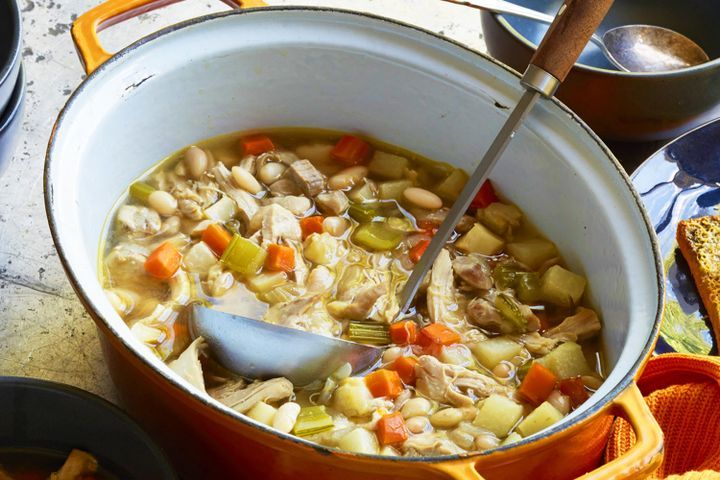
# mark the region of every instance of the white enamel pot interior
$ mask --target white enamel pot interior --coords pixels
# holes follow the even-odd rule
[[[98,279],[98,248],[109,210],[135,178],[167,155],[193,142],[236,130],[284,126],[305,126],[361,132],[471,171],[521,94],[517,74],[491,59],[433,34],[384,19],[334,10],[299,8],[281,8],[229,13],[193,20],[155,34],[129,47],[98,69],[80,86],[61,113],[48,150],[46,170],[46,203],[55,242],[71,280],[86,304],[132,352],[174,384],[244,422],[253,423],[193,389],[137,341],[107,301]],[[559,424],[538,435],[549,435],[596,412],[628,386],[655,342],[662,295],[660,259],[652,231],[629,180],[606,147],[576,116],[557,101],[540,101],[490,177],[558,247],[571,267],[589,278],[591,302],[602,312],[604,350],[611,369],[604,385],[589,401]]]

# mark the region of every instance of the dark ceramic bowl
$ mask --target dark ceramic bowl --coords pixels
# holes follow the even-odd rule
[[[4,109],[10,98],[14,89],[20,68],[21,46],[21,35],[22,29],[20,11],[16,0],[0,0],[0,112]]]
[[[19,135],[22,122],[25,92],[25,77],[21,67],[14,89],[4,110],[0,112],[0,176],[5,171],[12,157]]]
[[[116,407],[103,399],[73,387],[36,379],[9,377],[0,377],[0,449],[40,449],[66,455],[73,448],[83,449],[95,456],[103,469],[120,479],[155,480],[173,480],[177,479],[164,455],[140,427]]]
[[[602,137],[609,140],[634,141],[662,140],[674,137],[720,115],[720,2],[715,0],[618,0],[613,5],[598,31],[600,35],[610,28],[622,25],[643,23],[666,27],[677,31],[696,41],[708,54],[712,61],[695,67],[664,73],[636,73],[620,72],[612,68],[599,49],[593,45],[588,46],[558,92],[558,97],[577,113]],[[519,71],[525,69],[538,43],[547,29],[547,25],[511,16],[500,16],[482,12],[482,23],[485,41],[490,54]],[[514,3],[554,15],[562,0],[510,0]]]

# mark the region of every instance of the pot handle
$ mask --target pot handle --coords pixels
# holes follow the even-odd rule
[[[91,73],[113,56],[103,48],[98,37],[98,32],[108,27],[150,11],[182,1],[183,0],[108,0],[81,15],[72,25],[72,36],[76,49],[87,74]],[[268,6],[263,0],[221,0],[233,8],[247,8]]]
[[[582,476],[577,480],[608,480],[612,479],[637,480],[645,478],[659,466],[662,460],[663,446],[663,436],[662,431],[650,411],[637,385],[633,383],[615,399],[611,408],[614,414],[624,418],[631,424],[636,436],[636,444],[622,456]],[[449,478],[455,480],[483,480],[476,468],[476,460],[471,457],[463,460],[428,464],[434,472],[442,472]]]

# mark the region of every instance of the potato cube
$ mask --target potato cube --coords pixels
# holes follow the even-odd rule
[[[562,379],[569,378],[590,373],[590,368],[588,365],[581,346],[573,342],[567,342],[562,344],[545,356],[535,360],[553,372],[558,378]]]
[[[495,337],[470,345],[471,350],[481,364],[485,367],[489,369],[493,368],[502,361],[511,361],[515,356],[519,354],[522,349],[522,345],[505,337]]]
[[[556,305],[566,307],[571,307],[579,303],[584,292],[586,284],[586,279],[555,264],[547,270],[541,278],[541,293],[543,300]]]
[[[363,428],[359,427],[354,429],[339,439],[338,445],[341,449],[357,453],[368,454],[378,454],[378,442],[375,434]]]
[[[500,446],[505,446],[519,441],[522,440],[522,436],[516,432],[511,432],[500,444]]]
[[[546,401],[539,406],[524,419],[517,427],[517,432],[524,437],[527,437],[551,426],[559,421],[565,416],[551,405],[551,404]]]
[[[455,246],[462,251],[469,253],[478,253],[484,255],[496,255],[502,251],[505,243],[504,240],[493,233],[481,224],[476,223],[469,232],[464,235],[456,242]]]
[[[514,205],[495,202],[482,209],[478,210],[477,217],[483,224],[498,235],[505,235],[510,232],[513,228],[520,226],[523,216],[522,211]]]
[[[274,419],[277,411],[277,409],[270,405],[264,402],[258,402],[247,412],[247,416],[261,423],[268,425],[272,425]]]
[[[558,255],[558,251],[553,243],[543,239],[538,238],[517,242],[509,243],[506,247],[506,251],[517,260],[526,265],[531,269],[535,270],[548,260]]]
[[[482,404],[473,422],[473,424],[489,431],[501,438],[507,435],[508,433],[522,417],[524,409],[522,405],[518,404],[504,396],[493,394],[488,397]]]
[[[368,389],[363,378],[355,377],[349,377],[342,381],[340,385],[335,391],[332,398],[333,402],[331,406],[348,417],[356,417],[368,415],[372,410],[372,403],[373,397],[371,393]]]
[[[370,173],[376,176],[395,180],[403,178],[405,170],[408,165],[408,161],[406,158],[396,155],[380,151],[375,151],[372,159],[368,165]]]
[[[434,193],[446,200],[451,201],[455,201],[467,182],[468,176],[462,169],[455,169],[434,189]]]

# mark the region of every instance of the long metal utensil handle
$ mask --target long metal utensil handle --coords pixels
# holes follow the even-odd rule
[[[402,292],[400,302],[400,314],[405,313],[413,302],[416,292],[435,259],[446,244],[459,220],[464,214],[498,159],[502,154],[519,126],[530,111],[540,95],[550,98],[567,75],[592,35],[600,24],[614,0],[566,0],[559,10],[523,76],[521,82],[526,91],[471,176],[426,250],[412,272]]]

